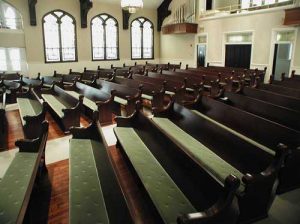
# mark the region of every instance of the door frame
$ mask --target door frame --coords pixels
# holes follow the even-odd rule
[[[205,67],[207,66],[207,62],[208,62],[207,58],[208,52],[209,41],[208,37],[208,33],[200,33],[202,34],[197,34],[195,38],[195,43],[196,41],[195,48],[195,54],[194,52],[195,57],[194,62],[195,60],[195,67],[197,67],[198,63],[198,46],[201,45],[205,45],[206,47],[206,52],[205,63]],[[203,37],[204,35],[206,38],[206,43],[199,43],[198,40],[199,37]]]
[[[291,44],[292,50],[292,56],[290,66],[290,70],[289,74],[285,74],[288,76],[286,77],[290,77],[291,73],[294,63],[295,53],[296,43],[298,32],[298,28],[288,27],[286,28],[276,28],[272,29],[271,43],[270,50],[269,58],[268,73],[266,74],[266,78],[268,78],[264,80],[269,80],[274,65],[273,62],[274,56],[275,44]],[[276,36],[279,31],[294,31],[295,36],[294,37],[293,41],[277,41]]]
[[[232,31],[224,32],[223,35],[222,53],[222,66],[226,67],[225,66],[225,62],[226,50],[226,45],[251,45],[251,51],[250,64],[250,68],[252,68],[253,60],[253,50],[255,47],[254,41],[255,37],[255,31],[253,30],[243,30],[241,31]],[[251,41],[252,42],[237,42],[235,43],[227,42],[227,38],[226,38],[228,34],[242,34],[244,33],[251,33],[252,36]]]

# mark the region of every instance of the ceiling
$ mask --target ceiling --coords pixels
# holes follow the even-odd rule
[[[164,0],[143,0],[144,4],[144,8],[153,8],[157,9],[163,1]],[[95,1],[108,3],[113,4],[121,4],[121,0],[93,0]]]

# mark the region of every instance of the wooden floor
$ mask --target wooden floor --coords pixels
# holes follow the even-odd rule
[[[32,209],[29,216],[33,217],[31,220],[32,223],[41,224],[47,223],[52,224],[68,224],[69,208],[69,160],[64,160],[47,166],[48,173],[43,177],[38,186],[34,191],[32,197]],[[144,196],[132,174],[130,172],[122,155],[116,147],[113,146],[108,149],[111,160],[124,193],[131,213],[135,223],[146,224],[153,224],[156,222],[152,218],[146,205]],[[18,110],[6,112],[8,124],[8,149],[12,149],[15,148],[15,140],[24,138],[20,117]],[[50,114],[46,114],[46,118],[49,123],[49,130],[48,141],[66,136],[55,122]],[[91,122],[87,117],[81,117],[81,125],[86,127]]]

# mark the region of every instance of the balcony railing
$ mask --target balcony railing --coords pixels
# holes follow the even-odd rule
[[[244,5],[240,4],[230,5],[225,7],[217,8],[217,9],[200,12],[199,15],[200,19],[202,18],[209,17],[217,15],[223,15],[236,14],[254,11],[263,9],[267,9],[284,6],[291,5],[295,5],[297,1],[298,0],[291,0],[282,2],[277,1],[274,3],[269,4],[265,4],[263,0],[261,4],[262,5],[249,4],[249,7],[245,7]]]

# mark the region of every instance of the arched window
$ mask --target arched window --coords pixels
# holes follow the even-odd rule
[[[91,20],[91,24],[92,46],[92,59],[95,60],[118,60],[119,58],[118,34],[118,23],[116,19],[111,16],[107,14],[101,14],[95,17]]]
[[[22,19],[21,15],[18,11],[18,10],[8,3],[2,0],[1,2],[0,0],[0,28],[9,29],[22,29]]]
[[[43,30],[44,38],[45,60],[47,62],[70,62],[77,61],[76,36],[76,22],[74,18],[69,14],[61,10],[56,10],[46,14],[43,18]]]
[[[153,59],[154,57],[154,47],[153,26],[152,22],[145,18],[141,17],[132,21],[131,26],[131,51],[132,59]]]

